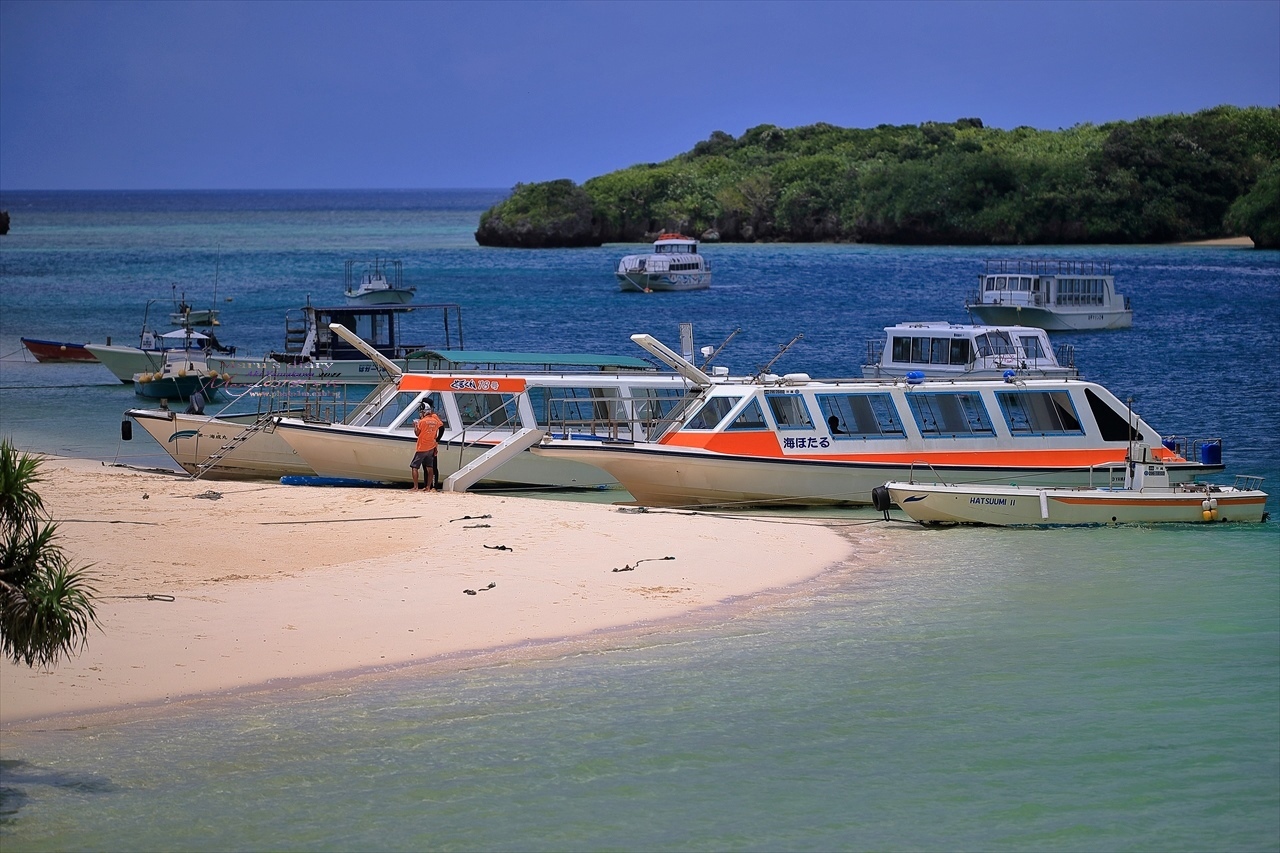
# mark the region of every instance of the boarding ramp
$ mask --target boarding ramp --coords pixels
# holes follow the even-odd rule
[[[528,448],[541,441],[545,434],[543,429],[522,428],[447,478],[443,485],[444,491],[464,491]]]

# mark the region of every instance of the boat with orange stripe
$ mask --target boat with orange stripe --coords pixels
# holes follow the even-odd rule
[[[873,505],[887,512],[893,503],[911,518],[923,524],[969,524],[1042,527],[1123,524],[1243,522],[1263,522],[1269,517],[1265,507],[1268,495],[1260,489],[1262,477],[1241,475],[1232,486],[1203,483],[1171,484],[1165,462],[1144,445],[1136,445],[1128,460],[1122,486],[1105,485],[1094,488],[1070,489],[964,484],[889,482],[873,493]]]
[[[584,440],[566,436],[554,425],[533,452],[544,457],[588,463],[609,472],[643,506],[716,506],[870,504],[874,488],[923,467],[944,483],[1025,483],[1045,487],[1084,486],[1108,468],[1123,469],[1132,442],[1149,443],[1175,483],[1222,471],[1221,440],[1165,439],[1101,384],[1073,378],[933,381],[916,378],[816,380],[803,373],[741,377],[704,373],[649,335],[633,335],[632,340],[686,376],[698,390],[643,440]]]

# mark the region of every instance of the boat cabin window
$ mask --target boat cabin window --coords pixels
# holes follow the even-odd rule
[[[463,428],[515,429],[520,427],[516,396],[508,394],[457,393],[454,397],[461,416]]]
[[[803,398],[798,394],[766,393],[765,397],[777,425],[781,429],[813,429],[813,422],[809,415]]]
[[[728,413],[743,398],[739,397],[711,397],[690,419],[685,425],[684,429],[706,430],[715,429]]]
[[[617,400],[618,390],[612,387],[547,387],[534,386],[527,389],[538,425],[571,423],[578,424],[597,422],[615,422],[625,420],[626,416],[621,403]]]
[[[767,428],[758,400],[753,399],[742,411],[737,417],[732,420],[726,428],[728,430],[763,430]]]
[[[687,394],[684,389],[673,387],[669,388],[632,388],[633,409],[637,420],[643,423],[649,423],[666,417],[672,413]]]
[[[1014,346],[1008,334],[1003,331],[989,331],[976,337],[975,342],[977,346],[979,356],[986,357],[1015,354]]]
[[[1053,434],[1065,434],[1082,435],[1084,431],[1068,391],[997,391],[996,396],[1010,431],[1015,436],[1025,436]]]
[[[409,413],[399,426],[405,429],[412,430],[412,421],[419,417],[416,413],[417,402],[422,392],[408,391],[401,391],[389,402],[374,414],[368,422],[368,426],[379,427],[390,427],[405,413]],[[447,418],[440,400],[440,394],[434,393],[427,396],[436,413],[447,425]]]
[[[1059,278],[1055,303],[1059,305],[1100,305],[1104,302],[1105,280],[1100,278]]]
[[[944,392],[909,393],[907,399],[921,433],[925,438],[948,437],[984,437],[994,435],[994,430],[985,405],[977,392],[948,393]]]
[[[1047,357],[1040,338],[1033,335],[1028,335],[1019,337],[1023,352],[1027,358],[1034,359],[1045,359]]]
[[[892,337],[891,358],[893,362],[909,364],[937,364],[968,365],[972,359],[970,341],[966,338],[938,337],[912,337],[896,335]]]
[[[1085,392],[1086,399],[1097,423],[1104,441],[1117,442],[1142,441],[1143,437],[1137,429],[1131,426],[1126,415],[1116,411],[1106,402],[1099,397],[1090,389],[1086,387]]]
[[[817,396],[818,405],[835,439],[902,438],[904,433],[901,422],[890,394],[830,394]]]

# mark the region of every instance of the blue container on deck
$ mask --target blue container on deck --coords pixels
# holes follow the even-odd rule
[[[1165,438],[1161,440],[1163,445],[1168,450],[1176,452],[1177,450],[1177,440],[1173,438]]]
[[[1215,441],[1202,444],[1200,447],[1200,463],[1206,465],[1222,465],[1222,447],[1220,441]]]

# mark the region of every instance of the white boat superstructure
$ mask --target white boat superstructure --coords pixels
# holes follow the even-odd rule
[[[872,501],[879,508],[887,511],[891,502],[914,520],[926,525],[944,523],[1042,527],[1118,524],[1233,522],[1264,522],[1268,516],[1265,507],[1268,495],[1260,489],[1262,477],[1239,475],[1234,486],[1200,483],[1171,483],[1166,463],[1149,446],[1136,444],[1126,463],[1122,484],[1070,489],[1007,485],[888,482]]]
[[[915,322],[886,327],[884,339],[867,341],[867,351],[862,373],[864,378],[994,379],[1021,378],[1078,378],[1079,372],[1074,365],[1074,345],[1064,344],[1055,349],[1044,329],[1027,326],[998,326],[953,324],[946,322]]]
[[[698,252],[698,240],[674,233],[662,233],[653,245],[653,251],[647,254],[627,255],[618,262],[616,275],[621,291],[641,292],[701,290],[709,288],[711,283],[711,269],[704,257]]]
[[[210,356],[210,367],[230,376],[234,385],[254,385],[264,380],[287,381],[323,381],[375,385],[384,378],[383,373],[367,355],[332,331],[331,324],[339,324],[353,331],[360,339],[403,371],[431,369],[427,361],[412,362],[410,356],[432,350],[446,351],[464,347],[461,307],[455,304],[348,304],[329,307],[313,306],[309,302],[301,308],[286,313],[284,349],[257,358],[240,356]]]
[[[985,324],[1034,326],[1052,331],[1072,331],[1127,328],[1132,325],[1133,314],[1128,297],[1116,293],[1114,277],[1107,262],[1075,260],[988,260],[980,277],[978,293],[966,299],[965,306],[968,312]]]
[[[687,395],[688,383],[678,374],[655,371],[578,371],[529,373],[446,372],[402,375],[397,384],[363,404],[361,412],[346,423],[317,423],[298,418],[279,418],[273,429],[317,475],[389,483],[411,483],[409,464],[417,440],[412,426],[422,402],[427,401],[446,424],[437,455],[441,483],[491,453],[508,456],[498,467],[479,476],[482,482],[512,486],[552,488],[595,488],[615,485],[614,479],[597,468],[579,462],[541,459],[521,450],[555,425],[583,441],[646,438],[646,426],[660,422]]]
[[[1048,486],[1086,485],[1093,470],[1123,465],[1131,442],[1151,442],[1177,482],[1222,470],[1220,441],[1161,440],[1160,434],[1100,384],[1076,379],[959,380],[911,382],[900,380],[816,380],[803,373],[742,378],[705,376],[690,367],[685,373],[698,388],[660,429],[645,439],[580,440],[551,424],[550,434],[532,451],[537,455],[595,465],[611,474],[640,504],[660,506],[718,506],[868,504],[873,488],[923,466],[946,482],[1014,482]],[[658,343],[645,334],[632,338],[647,349]],[[1200,462],[1187,459],[1200,451]]]
[[[357,274],[355,270],[356,260],[347,260],[345,270],[345,295],[348,303],[369,305],[378,304],[407,304],[412,302],[416,288],[403,285],[402,261],[397,260],[376,259]]]

